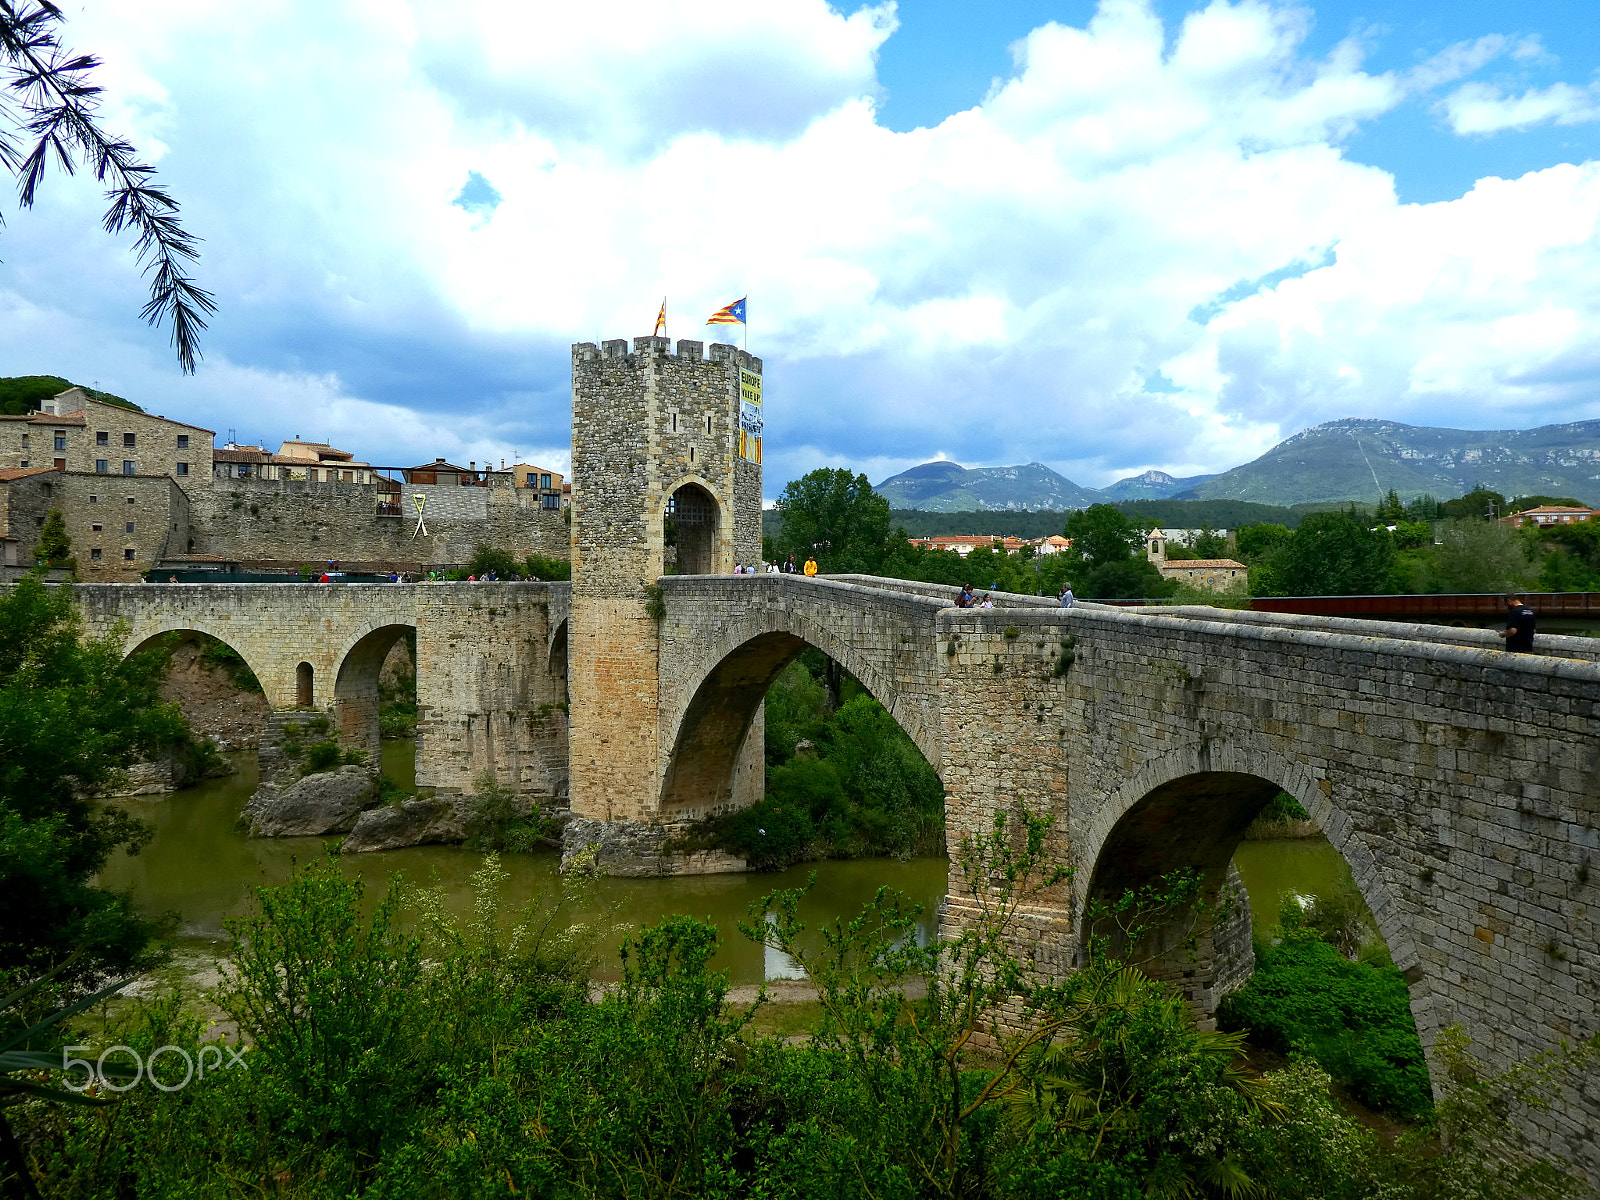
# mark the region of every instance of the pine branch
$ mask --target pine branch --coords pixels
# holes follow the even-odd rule
[[[73,175],[81,161],[104,186],[109,206],[102,223],[108,234],[132,230],[136,255],[150,283],[151,298],[139,314],[152,326],[170,320],[172,342],[184,373],[195,371],[200,333],[216,308],[213,294],[197,284],[187,270],[197,258],[199,239],[184,229],[176,218],[180,206],[163,187],[150,181],[155,168],[140,161],[133,145],[102,130],[97,121],[100,90],[86,75],[100,63],[93,55],[74,55],[63,47],[57,34],[63,13],[49,0],[0,0],[0,73],[10,97],[0,92],[0,164],[18,176],[20,205],[31,208],[45,172],[52,162],[65,174]],[[25,131],[31,146],[25,154],[8,126]]]

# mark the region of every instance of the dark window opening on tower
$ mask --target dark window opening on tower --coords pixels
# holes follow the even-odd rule
[[[672,524],[676,537],[676,575],[715,573],[715,553],[719,538],[720,510],[715,498],[698,485],[685,484],[672,495],[667,503],[665,516]]]

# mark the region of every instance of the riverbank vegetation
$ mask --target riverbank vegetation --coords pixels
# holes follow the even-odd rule
[[[1198,1032],[1180,1000],[1131,965],[1100,956],[1067,978],[1035,983],[1007,945],[1021,908],[1064,880],[1041,859],[1046,822],[1023,819],[964,846],[961,877],[977,904],[958,939],[919,948],[912,909],[890,891],[815,938],[797,919],[798,892],[775,893],[753,906],[745,934],[797,959],[817,994],[817,1024],[798,1039],[764,1035],[755,1020],[763,1003],[732,1004],[725,975],[710,968],[716,933],[690,917],[671,917],[626,941],[617,986],[590,991],[593,931],[573,923],[560,893],[537,899],[507,933],[497,906],[505,876],[487,859],[472,920],[455,924],[427,894],[394,889],[372,910],[333,860],[310,864],[282,887],[260,889],[259,914],[234,924],[224,983],[209,998],[243,1045],[242,1063],[186,1082],[176,1055],[160,1069],[166,1092],[143,1082],[103,1109],[24,1103],[6,1112],[46,1197],[198,1196],[361,1197],[832,1197],[1121,1200],[1160,1196],[1415,1200],[1570,1196],[1572,1181],[1520,1139],[1515,1120],[1589,1060],[1600,1044],[1500,1076],[1485,1075],[1458,1036],[1441,1046],[1451,1088],[1417,1131],[1387,1146],[1337,1108],[1325,1073],[1304,1056],[1265,1076],[1240,1063],[1241,1035]],[[70,1033],[96,1048],[114,1038],[146,1057],[159,1046],[194,1047],[204,1029],[180,997],[150,997],[108,1027]],[[1012,1013],[1007,1027],[993,1022],[1000,1002]]]
[[[1277,927],[1255,940],[1256,970],[1250,983],[1224,1000],[1218,1019],[1224,1029],[1246,1031],[1254,1047],[1285,1054],[1307,1054],[1354,1099],[1368,1108],[1407,1121],[1424,1121],[1433,1109],[1428,1073],[1412,1015],[1406,983],[1390,959],[1352,882],[1347,881],[1341,890],[1307,903],[1292,895],[1284,898]]]
[[[55,981],[54,994],[71,997],[94,990],[112,974],[146,969],[160,958],[159,923],[134,911],[127,897],[94,886],[95,876],[115,851],[136,852],[148,837],[148,827],[117,807],[98,806],[91,797],[114,789],[124,770],[134,763],[201,748],[177,709],[158,700],[167,658],[158,653],[123,658],[115,635],[84,639],[68,590],[48,588],[29,575],[0,595],[0,897],[0,996],[11,991],[25,980],[71,961]]]

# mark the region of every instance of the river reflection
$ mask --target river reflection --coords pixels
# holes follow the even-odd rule
[[[220,946],[226,938],[224,920],[251,912],[255,886],[281,884],[295,867],[318,857],[338,839],[250,839],[234,822],[257,782],[254,754],[237,755],[238,774],[164,797],[136,798],[118,802],[156,826],[152,840],[137,856],[116,855],[101,876],[104,885],[130,891],[143,912],[178,914],[179,939],[198,949]],[[855,915],[881,885],[895,888],[923,907],[916,935],[925,944],[935,933],[937,908],[946,890],[947,862],[943,858],[905,861],[873,859],[802,864],[782,873],[595,881],[596,903],[624,928],[604,942],[599,974],[616,975],[616,949],[625,933],[677,913],[710,919],[724,939],[716,961],[736,984],[795,976],[794,963],[745,939],[737,927],[752,901],[775,889],[802,886],[814,870],[818,880],[800,909],[814,936],[819,924]],[[1285,889],[1316,895],[1335,887],[1345,867],[1341,858],[1325,840],[1317,839],[1243,843],[1235,859],[1250,895],[1253,919],[1259,932],[1276,922],[1278,898]],[[428,846],[339,858],[340,868],[364,883],[370,904],[399,874],[412,884],[440,886],[449,910],[464,918],[471,910],[470,876],[482,866],[483,855],[455,846]],[[512,917],[533,897],[561,887],[556,853],[503,855],[508,876],[503,908]],[[391,741],[383,743],[383,771],[408,788],[414,780],[414,742]]]
[[[105,886],[129,890],[143,912],[178,914],[180,939],[200,948],[225,941],[224,920],[250,912],[255,886],[283,883],[295,866],[319,857],[334,838],[252,839],[234,824],[257,782],[254,755],[239,755],[237,774],[163,797],[141,797],[118,802],[156,827],[152,841],[136,856],[116,855],[100,877]],[[733,983],[760,982],[769,957],[774,978],[791,976],[794,967],[746,940],[737,928],[750,902],[775,889],[803,886],[813,870],[818,880],[800,910],[812,930],[836,917],[852,917],[881,885],[896,888],[924,907],[917,934],[923,942],[934,934],[937,907],[946,889],[946,859],[899,860],[875,859],[802,864],[782,873],[642,879],[604,879],[595,882],[597,904],[625,928],[603,945],[600,975],[616,974],[616,948],[626,932],[679,913],[712,920],[724,939],[715,965],[727,969]],[[470,876],[481,867],[484,855],[455,846],[427,846],[339,858],[340,868],[365,884],[370,901],[401,873],[410,884],[441,886],[448,909],[460,917],[471,914]],[[503,898],[507,914],[512,916],[538,893],[561,887],[556,853],[502,855],[502,865],[509,876]],[[408,786],[412,781],[414,742],[384,742],[384,773]]]

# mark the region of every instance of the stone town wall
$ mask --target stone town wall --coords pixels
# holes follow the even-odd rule
[[[478,544],[488,544],[522,558],[531,552],[564,559],[568,552],[569,532],[562,511],[539,508],[535,494],[506,487],[483,488],[437,485],[404,485],[401,516],[378,516],[379,495],[375,485],[285,480],[221,479],[190,487],[192,552],[247,560],[282,560],[318,563],[328,560],[415,562],[440,565],[466,563]],[[410,496],[424,493],[427,534],[415,536],[418,520]]]

